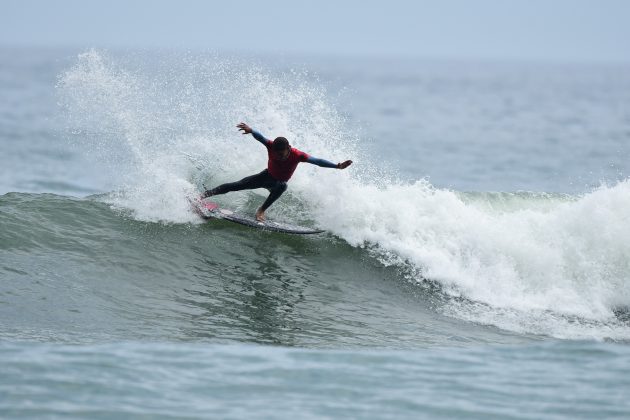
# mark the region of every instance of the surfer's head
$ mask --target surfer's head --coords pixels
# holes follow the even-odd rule
[[[272,150],[276,158],[280,160],[284,160],[287,159],[290,153],[290,145],[287,139],[283,137],[277,137],[272,144]]]

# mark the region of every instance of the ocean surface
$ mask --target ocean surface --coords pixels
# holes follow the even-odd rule
[[[527,418],[630,418],[630,65],[616,64],[448,61],[300,56],[242,56],[194,52],[0,48],[0,418]],[[268,210],[267,217],[326,230],[323,235],[297,236],[257,231],[225,221],[201,222],[186,201],[204,188],[259,172],[266,164],[266,151],[250,136],[242,136],[234,126],[242,120],[269,137],[284,136],[297,148],[331,161],[354,160],[344,172],[301,164],[282,198]],[[216,197],[221,206],[252,214],[267,194],[258,189]]]

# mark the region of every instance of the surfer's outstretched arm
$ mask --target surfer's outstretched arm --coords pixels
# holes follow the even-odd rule
[[[268,145],[268,144],[272,143],[272,141],[266,138],[260,133],[254,130],[252,130],[252,134],[254,138],[264,145]]]
[[[252,134],[255,139],[261,143],[266,146],[270,144],[271,142],[272,141],[266,138],[260,133],[252,129],[251,127],[244,123],[239,123],[237,126],[241,132],[242,131],[244,132],[241,134]]]
[[[321,167],[341,169],[344,169],[352,164],[352,160],[348,160],[344,162],[336,164],[327,160],[318,158],[311,156],[310,155],[306,161],[307,162]]]

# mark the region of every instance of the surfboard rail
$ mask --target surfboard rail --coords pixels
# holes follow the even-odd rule
[[[213,219],[221,219],[261,230],[275,232],[291,234],[316,234],[325,232],[324,230],[314,229],[297,225],[269,220],[263,222],[259,221],[252,217],[245,216],[228,209],[220,208],[219,205],[210,201],[198,200],[189,200],[194,211],[201,217],[206,220]]]

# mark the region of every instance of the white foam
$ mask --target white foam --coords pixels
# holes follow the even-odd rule
[[[485,194],[468,195],[432,187],[428,182],[402,183],[383,173],[376,160],[364,157],[355,133],[347,130],[346,125],[317,81],[307,74],[292,72],[274,75],[269,71],[229,60],[187,57],[179,62],[180,67],[150,78],[141,67],[135,72],[120,68],[102,53],[91,51],[78,57],[78,63],[60,78],[59,88],[74,123],[95,130],[92,150],[107,156],[124,156],[110,164],[115,171],[124,175],[120,190],[110,198],[113,204],[132,210],[138,219],[178,223],[194,221],[185,199],[210,177],[212,185],[249,175],[265,167],[267,153],[255,142],[236,133],[235,124],[244,120],[270,137],[283,134],[297,147],[319,157],[337,161],[352,158],[356,165],[342,172],[302,164],[292,180],[289,194],[274,206],[273,212],[306,212],[307,217],[354,246],[370,246],[386,265],[394,261],[412,265],[423,278],[438,282],[452,297],[442,310],[449,315],[525,333],[546,334],[565,338],[630,339],[630,328],[616,320],[613,309],[630,306],[630,182],[624,182],[577,197]],[[238,204],[243,194],[227,198]]]
[[[572,200],[550,198],[542,210],[537,202],[509,211],[493,211],[484,203],[465,202],[460,195],[450,191],[435,189],[423,182],[407,185],[392,185],[383,189],[353,182],[337,183],[332,198],[321,190],[318,221],[354,245],[377,244],[387,260],[390,253],[418,268],[424,278],[438,281],[448,293],[469,301],[467,305],[456,299],[445,310],[448,314],[521,332],[578,338],[630,338],[630,329],[616,321],[613,309],[630,307],[630,182],[626,181],[612,187],[606,187]],[[483,312],[475,302],[484,303]]]

